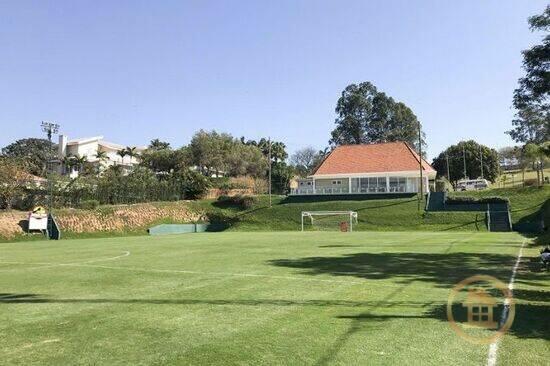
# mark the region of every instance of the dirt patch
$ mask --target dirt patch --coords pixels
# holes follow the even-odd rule
[[[155,222],[166,220],[178,223],[186,223],[204,221],[205,215],[190,211],[185,202],[152,203],[112,206],[103,206],[96,210],[60,209],[55,211],[56,220],[62,231],[80,233],[106,231],[134,231],[146,227]],[[0,237],[8,240],[25,233],[20,222],[26,220],[27,212],[13,210],[0,213]]]
[[[16,236],[24,233],[23,229],[20,225],[21,220],[26,220],[27,212],[18,211],[12,210],[14,211],[0,212],[0,237],[10,239]]]
[[[56,218],[61,230],[64,230],[77,233],[103,231],[121,231],[138,229],[160,220],[169,220],[182,223],[199,221],[204,219],[203,215],[191,211],[181,202],[158,204],[140,204],[119,206],[103,207],[97,210],[92,211],[71,209],[62,211],[57,213]]]

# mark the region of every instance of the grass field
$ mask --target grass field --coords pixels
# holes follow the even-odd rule
[[[449,328],[444,311],[450,288],[460,280],[474,274],[489,274],[507,283],[524,238],[514,233],[390,232],[335,233],[331,232],[310,232],[244,233],[226,232],[153,237],[138,237],[10,243],[1,244],[0,347],[3,364],[270,364],[370,364],[426,364],[481,365],[487,362],[488,345],[470,345]],[[536,271],[537,248],[527,246],[516,279],[516,321],[499,345],[498,365],[547,364],[550,344],[548,274]]]

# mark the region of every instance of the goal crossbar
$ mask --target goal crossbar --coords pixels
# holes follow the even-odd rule
[[[301,228],[304,232],[304,218],[309,217],[312,221],[314,216],[329,216],[344,215],[349,217],[349,225],[350,233],[353,229],[353,225],[354,221],[357,225],[358,213],[354,211],[301,211]]]

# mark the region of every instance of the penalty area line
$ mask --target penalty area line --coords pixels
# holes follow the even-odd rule
[[[147,269],[128,267],[121,267],[97,265],[77,264],[71,264],[67,266],[79,267],[98,268],[116,270],[122,270],[139,272],[162,273],[188,274],[195,275],[215,276],[248,277],[278,279],[302,281],[334,283],[347,284],[363,284],[366,282],[360,281],[351,281],[335,280],[323,279],[309,278],[294,276],[283,276],[262,274],[250,273],[241,273],[219,272],[208,272],[185,270],[154,269]]]
[[[114,257],[102,258],[98,258],[82,262],[64,263],[39,262],[26,262],[4,261],[0,261],[0,264],[30,265],[39,265],[35,267],[30,267],[16,268],[19,269],[27,270],[32,269],[40,269],[56,267],[61,266],[73,266],[83,264],[100,262],[105,261],[111,261],[130,256],[131,252],[126,250],[123,254]],[[0,270],[2,272],[13,271],[11,270]]]

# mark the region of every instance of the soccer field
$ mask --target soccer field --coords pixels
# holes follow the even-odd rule
[[[514,233],[458,233],[442,232],[358,233],[310,232],[236,233],[189,234],[169,236],[73,240],[0,244],[0,332],[2,364],[243,364],[370,364],[428,364],[481,365],[487,363],[489,346],[470,344],[455,334],[447,321],[445,310],[450,290],[456,283],[471,275],[488,274],[508,283],[524,238]],[[527,244],[515,280],[516,318],[512,328],[498,344],[497,365],[547,364],[549,352],[549,274],[535,271],[538,249]]]

